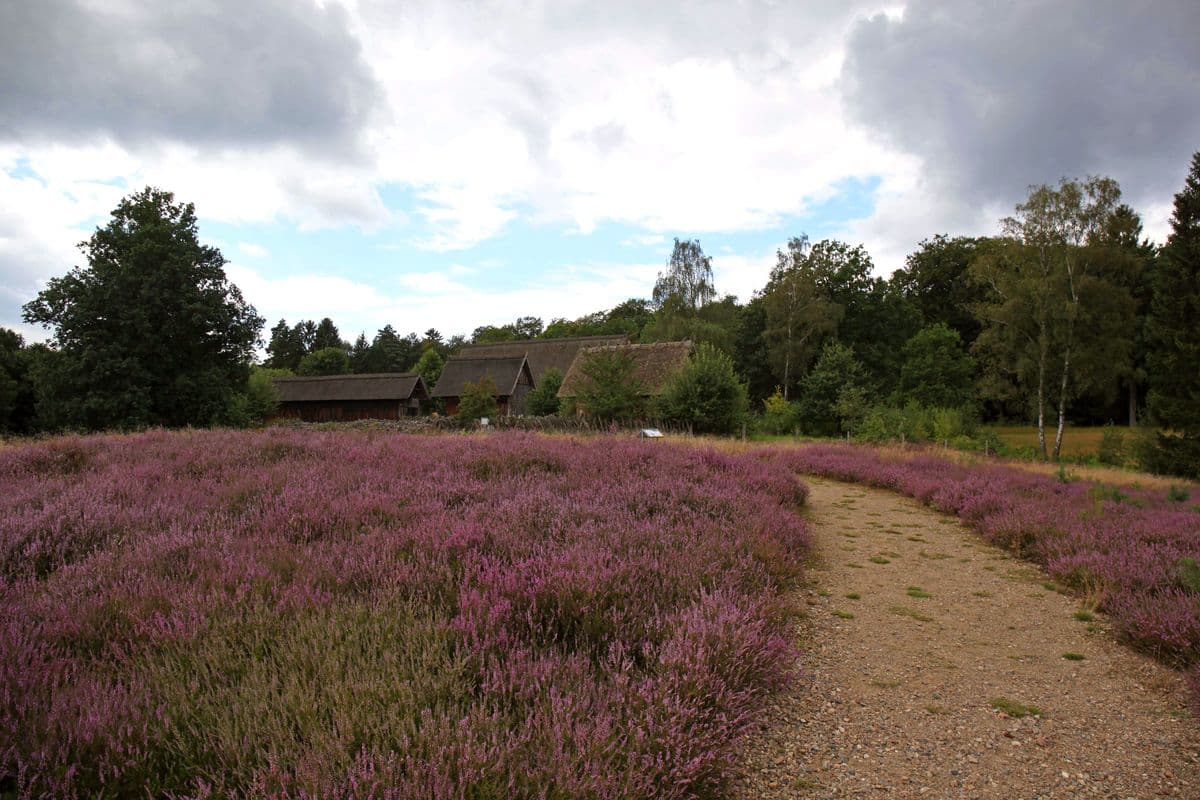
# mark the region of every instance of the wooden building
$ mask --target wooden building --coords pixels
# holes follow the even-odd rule
[[[575,398],[588,379],[583,369],[589,357],[603,353],[619,353],[627,355],[633,364],[629,380],[641,386],[644,397],[655,397],[662,394],[670,378],[688,361],[694,347],[690,341],[641,344],[620,344],[586,348],[580,351],[569,369],[557,394],[559,398],[568,399]]]
[[[455,415],[458,411],[460,397],[468,384],[476,384],[486,378],[491,380],[499,390],[495,398],[501,415],[524,413],[526,397],[535,384],[527,359],[523,353],[512,357],[458,355],[452,356],[447,360],[431,396],[443,400],[445,414]]]
[[[539,385],[548,370],[555,369],[564,377],[580,351],[588,347],[628,344],[630,338],[624,334],[556,338],[550,339],[463,345],[457,355],[474,358],[512,358],[523,356],[527,358],[535,386]]]
[[[430,396],[422,376],[415,373],[378,373],[369,374],[274,378],[274,382],[280,397],[277,418],[302,420],[312,422],[345,421],[364,419],[394,419],[418,415]]]

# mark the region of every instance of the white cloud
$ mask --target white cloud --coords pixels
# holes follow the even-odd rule
[[[308,274],[275,278],[240,263],[226,266],[227,274],[270,325],[283,317],[292,322],[302,319],[330,316],[339,324],[343,337],[353,338],[361,329],[370,338],[376,330],[390,323],[403,333],[418,332],[434,327],[448,335],[458,333],[469,334],[476,326],[507,324],[520,315],[541,316],[546,323],[555,317],[575,318],[597,310],[609,308],[633,296],[644,295],[661,266],[657,264],[586,264],[566,266],[552,277],[527,282],[499,291],[452,280],[435,271],[397,277],[395,291],[384,291],[366,283],[328,275]]]
[[[266,248],[258,244],[247,242],[239,242],[237,246],[240,251],[245,254],[254,258],[264,258],[269,254]]]

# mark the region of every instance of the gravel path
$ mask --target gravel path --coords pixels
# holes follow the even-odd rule
[[[747,749],[748,769],[734,796],[745,798],[1156,798],[1200,798],[1200,724],[1188,717],[1182,677],[1116,642],[1104,619],[1078,620],[1079,602],[1058,592],[1041,571],[988,545],[957,522],[896,494],[807,477],[811,487],[810,512],[818,553],[810,587],[797,595],[809,611],[801,626],[805,675],[793,693],[783,698]],[[1018,717],[1019,705],[1039,708],[1041,715]],[[993,706],[1009,704],[1011,715]]]

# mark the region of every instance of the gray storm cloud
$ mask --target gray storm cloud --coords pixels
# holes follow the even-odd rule
[[[18,0],[0,6],[0,141],[76,141],[106,135],[126,144],[165,140],[217,146],[268,145],[284,142],[301,147],[350,151],[381,95],[351,31],[345,10],[334,4],[322,9],[307,1],[275,0],[189,0],[185,3],[142,0],[114,3],[105,8],[85,0]]]
[[[1190,155],[1200,147],[1200,4],[1192,0],[1149,2],[1094,2],[1087,0],[1010,3],[912,0],[899,18],[878,15],[857,24],[850,35],[842,80],[848,113],[902,150],[924,158],[926,176],[963,202],[1013,201],[1024,195],[1026,185],[1103,172],[1118,179],[1132,201],[1165,202],[1180,187]]]

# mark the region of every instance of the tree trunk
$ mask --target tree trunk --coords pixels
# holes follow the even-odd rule
[[[1041,323],[1040,327],[1037,398],[1037,423],[1038,443],[1042,459],[1047,460],[1047,452],[1045,432],[1045,381],[1047,350],[1045,323]]]
[[[1060,394],[1058,406],[1058,420],[1053,453],[1053,457],[1056,462],[1060,456],[1065,424],[1065,413],[1067,394],[1071,350],[1068,346],[1064,355],[1062,378],[1060,384]]]
[[[1130,377],[1128,389],[1128,424],[1131,428],[1137,426],[1137,388],[1136,383]]]

